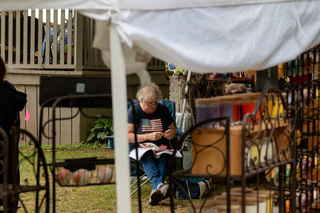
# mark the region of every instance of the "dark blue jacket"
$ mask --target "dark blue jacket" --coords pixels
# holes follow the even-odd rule
[[[10,130],[12,126],[19,126],[20,124],[19,115],[19,111],[22,111],[27,102],[26,95],[25,93],[20,92],[16,90],[15,89],[9,82],[5,81],[1,87],[0,85],[0,126],[4,129],[10,139]]]

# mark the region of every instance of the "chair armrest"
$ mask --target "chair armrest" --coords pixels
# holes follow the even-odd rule
[[[178,128],[176,128],[177,135],[178,137],[182,137],[182,136],[184,133]]]
[[[114,139],[114,135],[110,135],[112,136],[106,136],[102,139]]]

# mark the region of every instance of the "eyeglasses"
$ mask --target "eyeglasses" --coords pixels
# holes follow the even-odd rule
[[[158,105],[158,102],[157,101],[153,102],[150,102],[144,101],[147,106],[149,107]]]

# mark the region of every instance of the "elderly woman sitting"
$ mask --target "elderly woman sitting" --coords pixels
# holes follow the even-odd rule
[[[168,109],[165,105],[159,104],[158,100],[162,98],[162,93],[158,86],[153,83],[151,83],[139,89],[137,93],[137,98],[139,103],[135,104],[135,109],[137,117],[137,141],[142,145],[148,143],[152,143],[158,146],[174,147],[171,140],[176,138],[176,128],[172,117]],[[161,201],[169,196],[168,189],[168,185],[164,185],[164,180],[167,174],[169,154],[163,154],[158,158],[155,157],[153,151],[149,151],[145,152],[139,161],[143,167],[152,184],[152,190],[149,202],[150,205],[156,205]],[[135,135],[134,135],[133,108],[131,107],[128,111],[128,138],[130,145],[130,151],[134,150]]]

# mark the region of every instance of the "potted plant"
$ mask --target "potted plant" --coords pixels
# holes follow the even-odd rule
[[[92,127],[88,134],[88,136],[86,142],[89,143],[93,143],[97,142],[99,143],[103,143],[108,139],[108,148],[112,148],[113,150],[113,138],[107,137],[109,136],[113,136],[113,120],[110,118],[97,118],[91,125]]]

